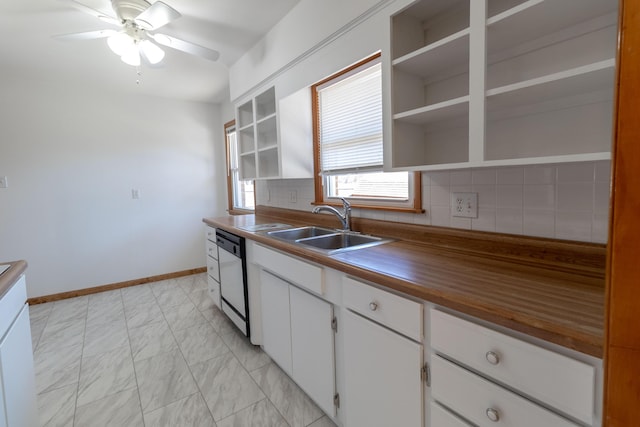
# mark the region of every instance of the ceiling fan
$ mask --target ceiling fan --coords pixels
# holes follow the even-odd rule
[[[217,60],[220,52],[164,34],[155,31],[182,16],[179,12],[162,1],[156,1],[152,4],[145,0],[111,0],[114,15],[101,12],[75,0],[64,0],[75,8],[98,18],[103,21],[120,27],[120,30],[108,29],[60,35],[54,37],[63,40],[81,40],[107,38],[107,44],[114,53],[121,57],[122,61],[133,66],[139,66],[142,61],[148,64],[155,65],[162,61],[166,53],[157,44],[213,61]]]

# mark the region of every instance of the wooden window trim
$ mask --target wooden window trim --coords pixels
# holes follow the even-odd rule
[[[382,53],[378,52],[322,80],[311,86],[312,104],[312,110],[314,173],[314,191],[315,195],[313,204],[318,205],[322,204],[339,206],[341,204],[324,199],[323,177],[321,172],[320,157],[320,123],[318,93],[318,87],[345,74],[350,72],[363,65],[380,57]],[[355,208],[414,213],[424,213],[422,206],[422,181],[420,172],[413,172],[413,206],[369,205],[366,202],[360,203],[355,199],[351,205]]]
[[[234,208],[233,197],[233,178],[231,173],[230,162],[230,156],[229,143],[227,137],[227,132],[230,127],[235,127],[236,123],[235,119],[224,124],[223,128],[224,130],[225,154],[227,184],[228,213],[232,215],[243,215],[252,214],[256,213],[252,210]],[[255,191],[254,193],[254,206],[255,204]]]

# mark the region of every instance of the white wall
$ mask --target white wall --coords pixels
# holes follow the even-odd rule
[[[0,82],[0,176],[8,176],[9,188],[0,190],[0,261],[23,259],[28,261],[28,295],[34,297],[205,266],[202,217],[224,214],[225,193],[224,156],[220,108],[210,104],[193,103],[133,95],[122,95],[69,87],[19,78]],[[140,199],[134,201],[131,192],[134,188],[140,190]]]

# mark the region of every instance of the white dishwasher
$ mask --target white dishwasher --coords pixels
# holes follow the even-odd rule
[[[218,255],[219,259],[220,291],[223,311],[236,326],[242,331],[245,336],[250,337],[249,308],[247,282],[245,239],[221,229],[216,229],[216,243],[219,248]]]

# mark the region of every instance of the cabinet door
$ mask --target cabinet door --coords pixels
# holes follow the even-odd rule
[[[264,350],[288,375],[292,376],[291,331],[291,326],[289,304],[289,284],[283,280],[261,269],[261,277],[262,329]]]
[[[423,425],[423,384],[421,378],[421,372],[423,357],[423,349],[421,345],[345,309],[342,327],[344,332],[345,364],[345,427],[386,427],[391,426],[418,427]]]
[[[291,335],[293,371],[293,378],[300,386],[318,405],[326,414],[335,415],[335,407],[333,401],[335,389],[334,334],[331,325],[333,314],[333,305],[291,285],[290,289]]]
[[[36,416],[37,412],[34,370],[32,352],[32,346],[28,308],[26,304],[0,344],[0,361],[2,385],[5,394],[4,398],[7,423],[8,427],[35,426],[37,421]]]

